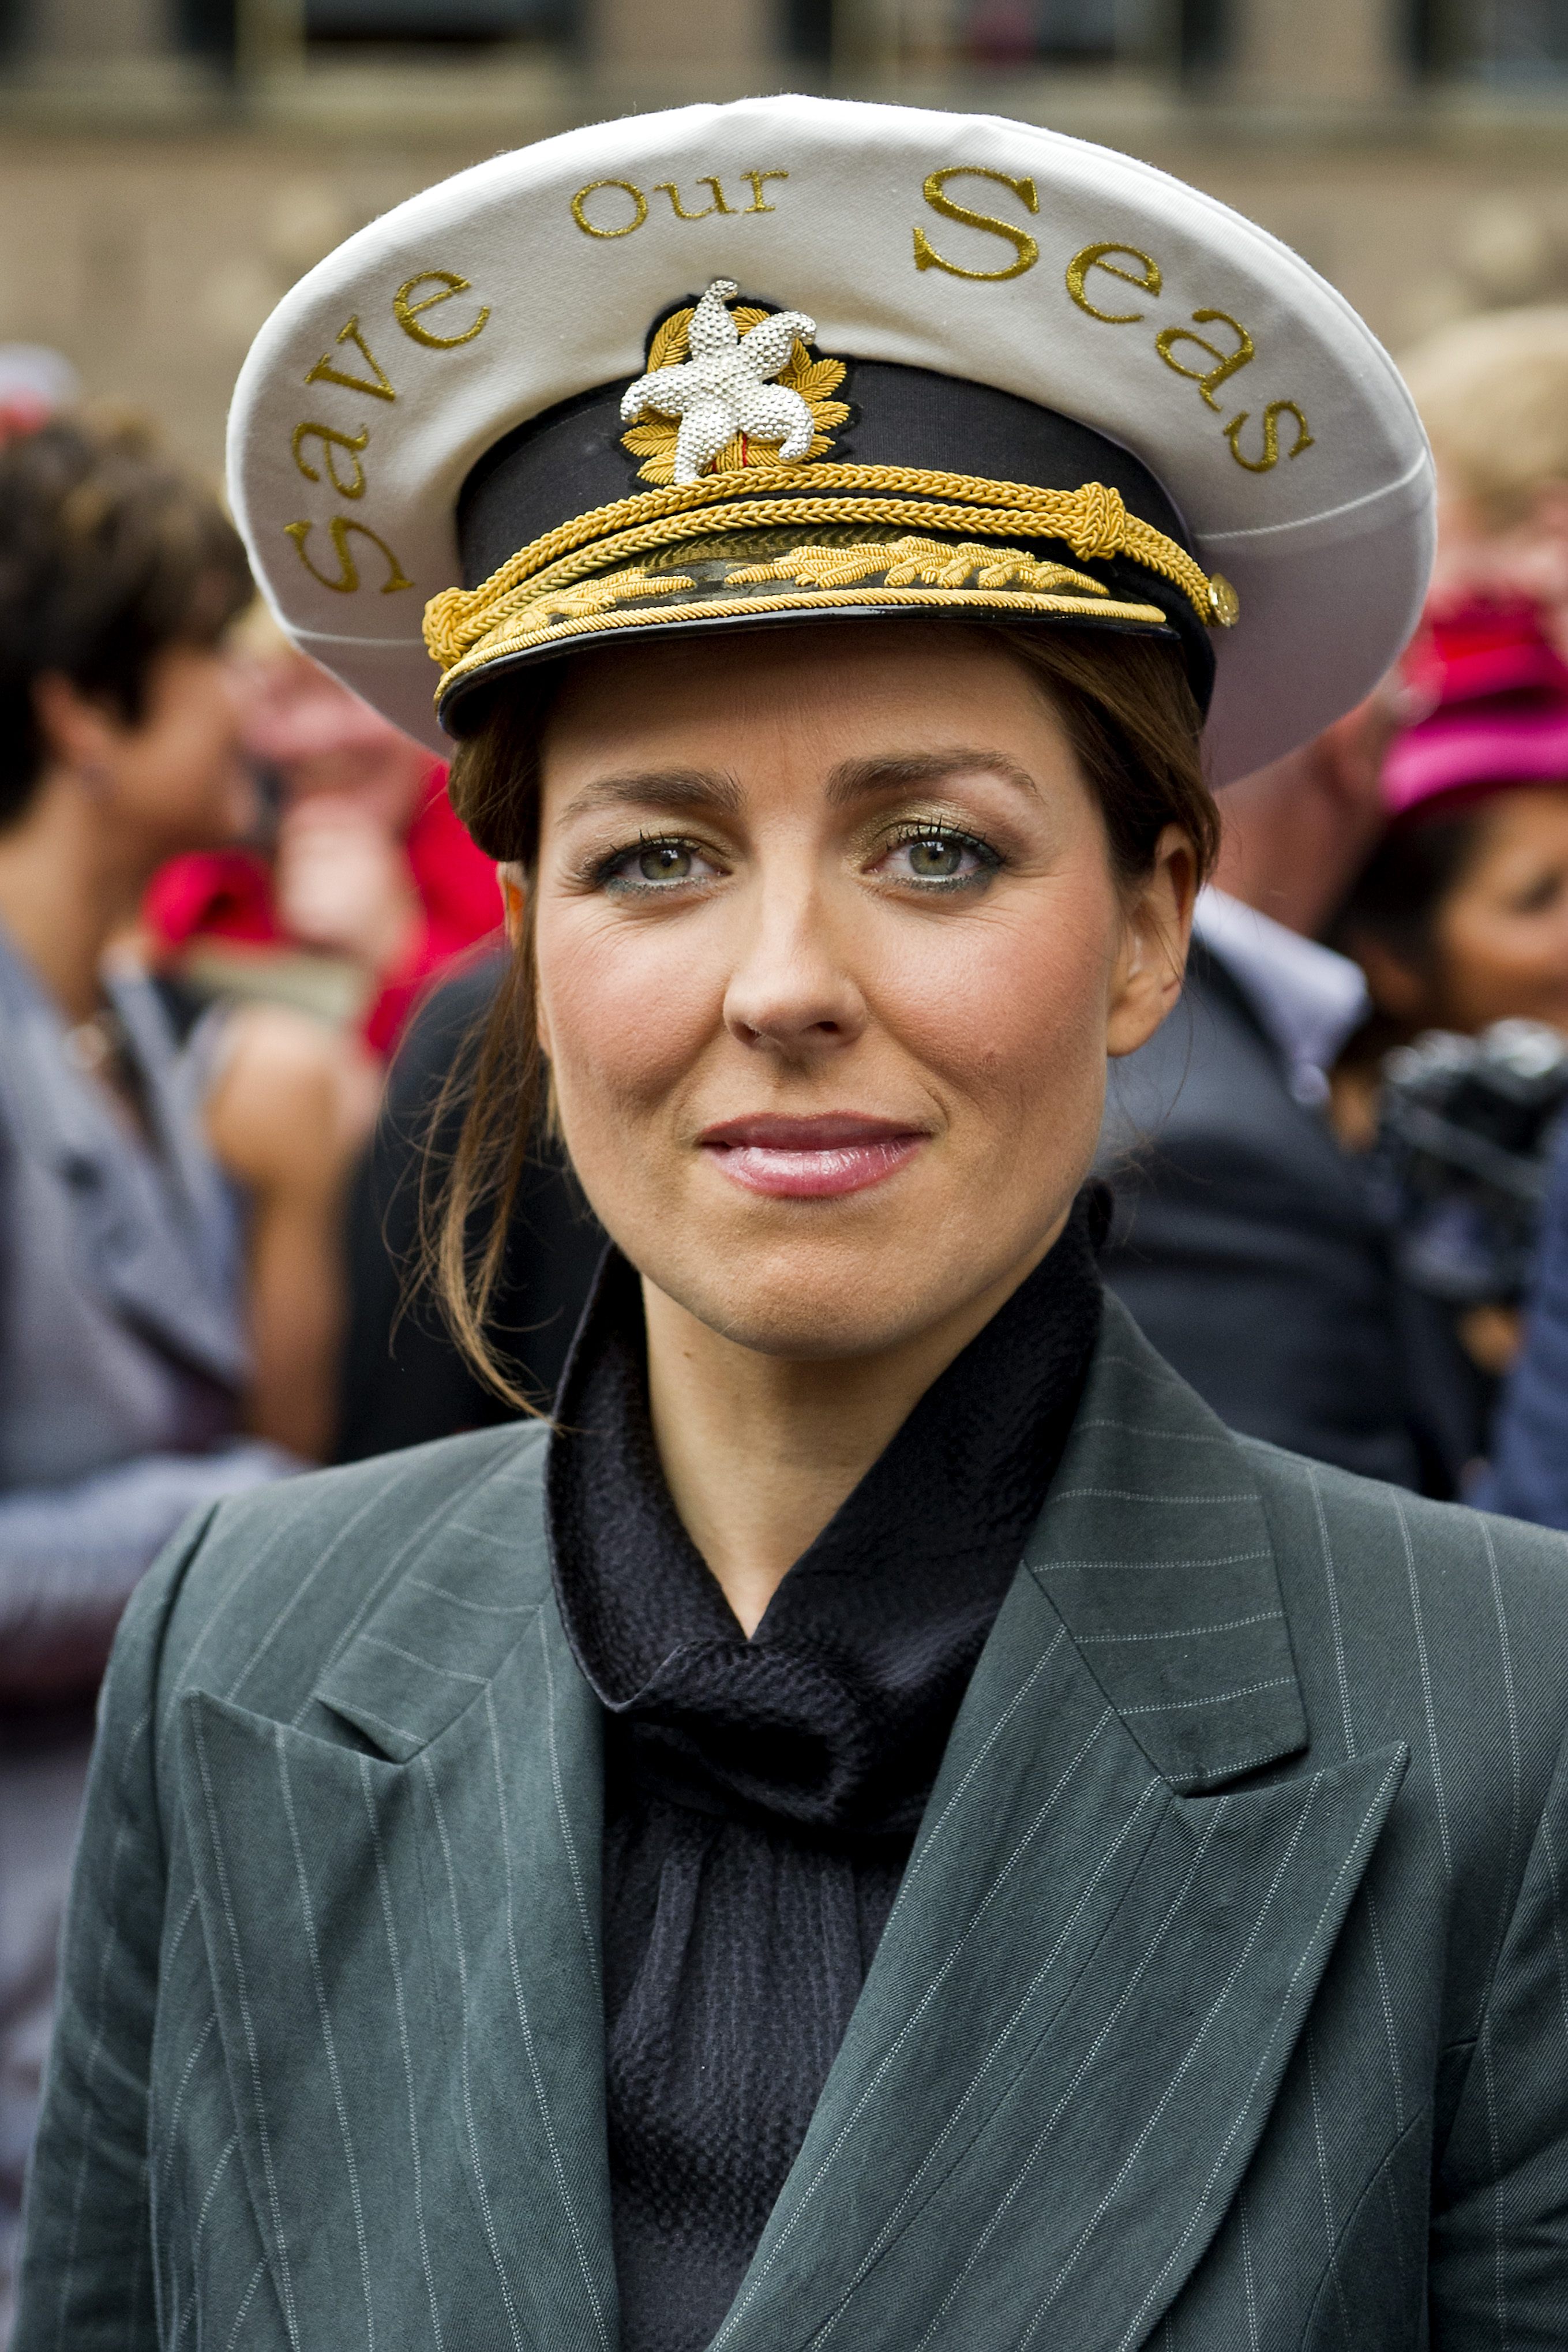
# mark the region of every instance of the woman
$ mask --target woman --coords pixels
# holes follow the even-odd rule
[[[0,1344],[5,1463],[0,1517],[13,1558],[54,1539],[66,1561],[110,1543],[145,1562],[209,1487],[192,1462],[241,1430],[301,1455],[322,1450],[332,1363],[317,1302],[299,1311],[302,1281],[320,1291],[332,1208],[334,1066],[308,1024],[277,1015],[194,1018],[197,1008],[150,982],[134,953],[136,914],[148,877],[173,850],[232,839],[250,813],[237,702],[222,641],[253,591],[242,546],[210,495],[184,479],[138,428],[57,419],[0,452],[0,695],[6,748],[0,767],[0,981],[5,992],[4,1147],[9,1262]],[[44,1631],[8,1626],[12,1664]]]
[[[1333,1077],[1334,1124],[1352,1149],[1367,1150],[1377,1135],[1385,1055],[1432,1029],[1476,1035],[1511,1018],[1568,1028],[1568,669],[1544,641],[1531,608],[1478,606],[1434,623],[1411,689],[1431,706],[1395,740],[1385,765],[1382,793],[1390,821],[1337,916],[1335,938],[1364,971],[1372,1012],[1348,1045]],[[1407,1252],[1416,1279],[1466,1303],[1457,1325],[1469,1355],[1490,1376],[1508,1370],[1519,1345],[1518,1292],[1475,1294],[1489,1274],[1465,1225],[1454,1234],[1448,1210],[1422,1199],[1421,1214],[1439,1221],[1441,1272],[1421,1263],[1427,1246],[1417,1236]]]
[[[1568,2082],[1554,1950],[1568,1623],[1557,1545],[1231,1438],[1097,1291],[1088,1171],[1110,1056],[1135,1049],[1170,1004],[1215,824],[1197,759],[1200,710],[1220,770],[1256,764],[1364,692],[1416,609],[1429,550],[1429,467],[1398,379],[1337,298],[1249,226],[1142,167],[1018,125],[784,99],[606,126],[490,164],[379,222],[294,292],[250,360],[235,410],[235,500],[287,625],[391,711],[415,704],[398,582],[444,586],[426,611],[460,813],[505,870],[518,941],[448,1202],[449,1286],[472,1337],[504,1231],[473,1261],[466,1220],[515,1181],[537,1061],[611,1252],[549,1428],[490,1430],[225,1508],[176,1547],[122,1638],[107,1706],[34,2200],[19,2343],[567,2345],[1402,2345],[1552,2334],[1567,2286]],[[288,475],[295,432],[364,434],[364,507],[301,523]],[[1218,417],[1244,342],[1272,397]]]
[[[323,1073],[314,1039],[273,1018],[193,1024],[117,949],[150,871],[173,850],[229,838],[245,822],[248,797],[222,637],[253,592],[241,544],[210,493],[187,481],[136,432],[60,420],[14,436],[0,452],[0,2314],[7,2305],[25,2160],[47,2035],[53,1964],[90,1741],[93,1699],[120,1611],[141,1573],[192,1509],[292,1472],[322,1430],[311,1412],[329,1395],[319,1279],[333,1202],[322,1177],[323,1141],[300,1129],[322,1100]],[[250,1180],[249,1231],[232,1178]]]
[[[1397,738],[1385,764],[1384,798],[1391,823],[1346,898],[1336,929],[1366,973],[1384,1047],[1434,1026],[1475,1034],[1499,1019],[1521,1017],[1568,1028],[1568,669],[1545,643],[1531,612],[1482,606],[1437,623],[1415,691],[1428,694],[1433,707]]]

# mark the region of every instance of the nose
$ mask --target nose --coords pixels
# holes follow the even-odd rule
[[[868,1018],[865,1000],[818,894],[809,890],[789,898],[777,891],[766,894],[760,908],[747,909],[746,941],[726,990],[724,1012],[727,1029],[743,1045],[793,1059],[813,1056],[852,1045],[863,1032]]]

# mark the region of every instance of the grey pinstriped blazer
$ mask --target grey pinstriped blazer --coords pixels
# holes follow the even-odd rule
[[[1070,1448],[966,1700],[899,1900],[804,2146],[717,2343],[727,2352],[1018,2352],[1033,2344],[1107,2352],[1558,2352],[1568,2338],[1568,1808],[1557,1756],[1568,1712],[1568,1549],[1561,1537],[1432,1505],[1228,1435],[1111,1304]],[[222,1505],[148,1580],[116,1653],[68,1940],[67,1987],[37,2163],[17,2352],[189,2347],[229,2352],[612,2352],[616,2341],[595,1956],[601,1799],[599,1720],[552,1606],[542,1527],[540,1435],[504,1427]]]

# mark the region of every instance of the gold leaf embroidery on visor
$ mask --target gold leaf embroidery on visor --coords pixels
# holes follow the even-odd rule
[[[917,581],[955,589],[967,585],[973,572],[980,588],[1017,585],[1045,593],[1068,590],[1106,600],[1110,590],[1088,575],[1058,564],[1041,563],[1018,549],[988,549],[978,544],[956,545],[907,535],[894,542],[869,542],[852,547],[803,546],[765,563],[728,572],[727,587],[789,579],[824,588],[855,584],[880,572],[890,587],[908,586]]]
[[[569,585],[534,583],[528,592],[514,593],[492,628],[444,677],[442,689],[502,658],[560,641],[631,626],[871,606],[932,610],[968,602],[987,612],[1089,616],[1157,626],[1166,620],[1158,606],[1117,601],[1101,583],[1062,565],[1040,562],[1020,549],[964,545],[906,535],[893,541],[802,545],[759,562],[739,562],[745,541],[731,541],[729,552],[711,541],[686,550],[687,572],[630,566]],[[758,593],[774,583],[798,583],[780,593]]]
[[[813,548],[825,545],[828,531],[853,532],[831,556],[850,554],[863,526],[952,534],[967,556],[982,540],[1061,539],[1082,562],[1121,555],[1179,589],[1206,625],[1229,627],[1239,615],[1235,593],[1217,573],[1212,580],[1185,549],[1128,511],[1116,490],[1094,482],[1070,492],[915,468],[828,464],[803,477],[793,469],[751,470],[633,495],[565,523],[522,549],[474,590],[446,589],[430,601],[424,614],[425,643],[443,673],[437,694],[444,694],[457,674],[468,675],[528,633],[540,600],[664,551],[714,535],[803,527]],[[1109,618],[1165,619],[1152,605],[1120,605],[1098,583],[1089,583],[1096,605],[1075,585],[1076,608]],[[889,583],[883,592],[821,591],[815,601],[932,601],[931,594]],[[992,564],[1039,560],[1006,546],[988,556]],[[961,548],[943,546],[943,564],[956,562]],[[1015,593],[1059,596],[1036,583]]]
[[[592,619],[622,601],[695,589],[695,581],[678,573],[650,573],[639,569],[618,572],[542,595],[525,609],[529,621],[536,626],[556,618],[574,620]]]

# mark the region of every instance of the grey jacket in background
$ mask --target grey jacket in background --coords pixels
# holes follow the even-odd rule
[[[1560,2352],[1568,2318],[1568,1542],[1237,1440],[1150,1350],[1112,1299],[1064,1458],[962,1706],[900,1894],[817,2111],[715,2352],[1009,2352],[1056,2346],[1103,2352]],[[616,2352],[599,1962],[602,1722],[554,1604],[543,1509],[544,1433],[513,1426],[447,1441],[223,1505],[173,1549],[133,1601],[111,1666],[67,1937],[63,1998],[34,2181],[16,2352]]]
[[[242,1323],[240,1236],[236,1202],[203,1142],[201,1093],[206,1074],[200,1050],[181,1052],[152,984],[127,971],[106,982],[130,1040],[159,1150],[156,1157],[70,1059],[66,1022],[0,934],[0,1698],[91,1684],[133,1583],[191,1509],[293,1465],[274,1448],[232,1444],[248,1360]]]

